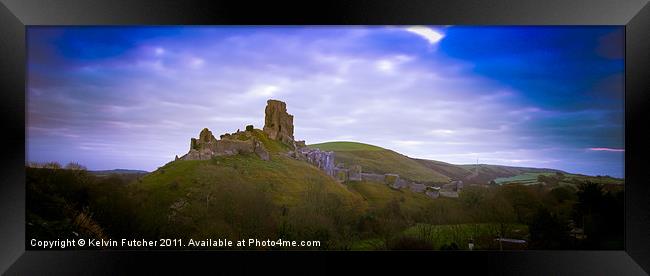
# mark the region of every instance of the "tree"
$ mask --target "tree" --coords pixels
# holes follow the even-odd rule
[[[582,227],[586,236],[586,247],[593,248],[603,249],[602,244],[614,245],[611,247],[615,248],[622,247],[623,239],[623,207],[623,191],[620,191],[616,194],[605,191],[602,184],[590,182],[586,182],[578,186],[576,205],[574,205],[573,216],[578,226]]]
[[[517,216],[513,207],[508,200],[501,195],[496,195],[492,196],[489,200],[487,200],[482,209],[485,214],[484,218],[491,222],[496,223],[497,225],[496,233],[498,237],[502,238],[507,236],[511,229],[511,224],[517,220]]]
[[[562,249],[567,247],[569,239],[568,225],[555,214],[551,213],[547,208],[539,207],[532,220],[528,225],[530,236],[530,247],[536,249]]]
[[[69,162],[65,167],[65,169],[70,170],[86,171],[86,167],[78,163],[74,162]]]
[[[52,169],[60,169],[61,167],[61,165],[57,162],[48,162],[44,164],[43,163],[43,168]]]

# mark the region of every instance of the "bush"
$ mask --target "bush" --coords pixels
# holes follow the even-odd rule
[[[454,242],[450,243],[452,244],[446,244],[442,246],[441,246],[440,250],[458,250],[460,249],[458,245]]]
[[[430,241],[414,237],[406,236],[400,236],[392,239],[388,242],[387,248],[391,250],[431,250],[435,249]]]
[[[87,170],[85,166],[80,165],[79,163],[73,162],[69,162],[65,167],[65,169],[72,170],[76,170],[83,171]]]
[[[41,167],[48,169],[61,169],[61,165],[57,162],[48,162],[42,165],[44,166]]]
[[[551,213],[547,208],[539,208],[533,217],[532,221],[529,225],[530,241],[531,248],[548,249],[563,249],[567,248],[569,239],[569,233],[568,225],[555,214]]]

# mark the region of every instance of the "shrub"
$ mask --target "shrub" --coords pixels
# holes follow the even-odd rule
[[[57,162],[48,162],[44,164],[43,163],[43,168],[52,169],[61,169],[61,165]]]
[[[434,248],[431,242],[427,240],[415,237],[405,236],[399,236],[389,241],[388,245],[388,249],[393,250],[433,250]]]
[[[69,162],[65,167],[65,169],[72,170],[76,170],[83,171],[87,170],[86,167],[78,163],[74,162]]]
[[[458,245],[454,242],[450,243],[452,244],[446,244],[442,246],[441,246],[440,250],[458,250],[460,249]]]

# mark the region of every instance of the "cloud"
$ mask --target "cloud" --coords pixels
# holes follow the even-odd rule
[[[397,56],[386,58],[381,59],[376,62],[376,66],[378,70],[388,73],[393,73],[397,67],[414,59],[413,58],[413,57],[402,55],[397,55]]]
[[[439,32],[436,31],[429,27],[423,26],[411,26],[404,29],[407,31],[415,34],[426,40],[428,43],[432,45],[437,43],[445,36]]]
[[[454,163],[474,163],[476,158],[504,165],[548,166],[578,172],[616,175],[622,162],[606,156],[596,160],[586,149],[593,145],[608,145],[615,149],[622,143],[622,128],[611,113],[618,110],[608,105],[607,113],[597,108],[574,110],[558,110],[549,108],[544,99],[531,99],[527,91],[507,84],[503,79],[488,77],[473,71],[476,60],[451,58],[448,51],[431,51],[420,42],[438,32],[428,27],[414,27],[407,33],[403,29],[371,27],[333,27],[197,28],[185,27],[166,32],[156,31],[157,36],[141,34],[142,30],[122,29],[123,34],[113,31],[110,36],[119,47],[119,52],[104,45],[98,49],[75,56],[76,45],[62,45],[54,34],[52,42],[42,37],[37,44],[30,42],[28,97],[28,159],[35,161],[77,161],[93,169],[110,169],[124,167],[151,170],[187,152],[190,137],[194,137],[206,126],[216,135],[244,128],[248,124],[263,127],[265,101],[271,98],[287,101],[288,112],[294,115],[295,137],[308,143],[349,140],[378,145],[413,157],[434,159]],[[94,33],[76,33],[72,43],[81,44],[87,39],[102,41],[101,28]],[[553,91],[564,89],[551,78],[537,80]],[[590,92],[574,90],[569,95],[582,96]],[[472,43],[475,35],[467,34],[463,43]],[[565,63],[559,63],[543,69],[554,70]],[[443,46],[451,29],[445,29],[445,41],[437,40]],[[111,149],[98,145],[108,142],[115,146]],[[56,56],[62,46],[66,55]],[[525,55],[520,63],[529,64]],[[38,32],[30,32],[30,37],[38,36]]]
[[[598,148],[588,148],[588,150],[593,151],[598,151],[615,152],[622,152],[626,151],[624,149],[612,148],[596,147]]]
[[[272,85],[261,85],[259,86],[254,87],[245,94],[249,96],[257,98],[270,98],[274,96],[280,89],[279,87]]]
[[[424,141],[405,140],[396,140],[398,141],[393,141],[393,143],[399,146],[417,146],[422,145],[427,143]]]
[[[154,50],[155,55],[163,55],[165,53],[165,49],[161,47],[156,47]]]

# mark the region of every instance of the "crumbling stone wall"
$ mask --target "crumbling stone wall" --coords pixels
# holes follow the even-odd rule
[[[190,149],[188,153],[178,159],[185,160],[208,160],[216,156],[226,156],[247,153],[254,153],[264,160],[269,160],[269,154],[261,142],[254,137],[244,137],[247,139],[238,139],[233,135],[229,134],[221,135],[222,140],[217,140],[209,129],[205,128],[200,132],[198,140],[195,138],[191,138]],[[244,135],[243,132],[238,131],[235,135]]]
[[[337,171],[335,171],[334,159],[335,155],[333,151],[322,151],[319,149],[314,149],[306,147],[291,153],[296,159],[303,160],[323,170],[326,174],[331,176],[337,178]]]

